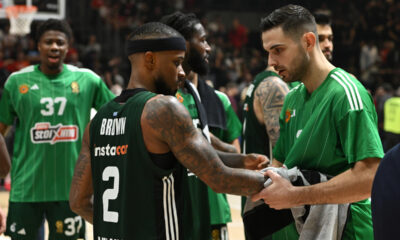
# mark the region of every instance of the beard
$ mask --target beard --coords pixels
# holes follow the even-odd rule
[[[286,81],[286,82],[290,82],[301,81],[306,72],[307,72],[309,63],[310,62],[310,58],[305,51],[300,45],[299,47],[299,51],[300,51],[297,58],[294,59],[292,64],[291,65],[293,66],[293,70],[290,71],[290,77]]]
[[[154,82],[155,86],[156,93],[159,94],[167,95],[171,96],[175,96],[177,89],[173,89],[169,88],[162,77],[157,77]]]
[[[329,61],[331,62],[332,60],[332,51],[328,50],[330,49],[326,49],[322,51],[325,56],[328,60]]]
[[[201,56],[201,54],[196,50],[193,47],[189,49],[187,60],[189,66],[191,67],[192,71],[202,76],[207,74],[209,69],[209,65],[205,59],[205,57]]]

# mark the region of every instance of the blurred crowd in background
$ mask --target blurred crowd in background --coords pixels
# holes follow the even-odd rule
[[[237,114],[241,116],[241,106],[247,87],[258,73],[265,69],[267,56],[261,45],[259,25],[260,18],[276,8],[289,3],[301,4],[312,11],[323,12],[331,16],[334,39],[333,64],[344,69],[353,74],[369,89],[375,101],[379,119],[379,127],[382,132],[384,102],[396,94],[400,95],[400,14],[400,2],[392,0],[354,0],[318,1],[314,0],[304,1],[275,1],[249,0],[245,2],[238,0],[222,0],[218,1],[204,0],[92,0],[90,1],[68,1],[66,12],[67,19],[74,32],[74,40],[71,44],[65,63],[91,69],[101,76],[108,86],[117,94],[124,88],[129,79],[130,67],[125,52],[125,38],[133,28],[145,22],[157,21],[164,15],[178,10],[184,12],[194,12],[202,21],[208,33],[207,39],[212,49],[209,57],[210,65],[209,75],[203,77],[211,84],[228,95]],[[33,22],[31,34],[23,37],[16,37],[8,33],[9,21],[3,18],[0,22],[0,90],[9,74],[31,64],[38,63],[39,58],[35,40],[35,30],[38,22]]]

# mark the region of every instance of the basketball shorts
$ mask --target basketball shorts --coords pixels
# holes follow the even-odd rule
[[[43,218],[47,218],[49,229],[49,240],[69,240],[84,239],[85,227],[85,223],[82,218],[71,211],[68,201],[59,201],[55,202],[10,202],[7,219],[7,226],[5,234],[9,236],[13,239],[24,240],[28,240],[37,239],[38,234]]]

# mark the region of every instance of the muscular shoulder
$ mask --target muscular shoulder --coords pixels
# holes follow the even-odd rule
[[[150,124],[154,124],[155,126],[166,127],[173,127],[170,125],[177,121],[186,118],[191,119],[191,118],[187,110],[175,97],[171,96],[157,95],[148,101],[145,106],[143,112],[142,120]]]
[[[141,123],[143,131],[143,135],[147,148],[151,152],[165,152],[169,149],[173,149],[181,144],[185,139],[194,134],[196,130],[193,125],[191,117],[186,109],[175,97],[158,95],[149,100],[144,107],[141,119]]]

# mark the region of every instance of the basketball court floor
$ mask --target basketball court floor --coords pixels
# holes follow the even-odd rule
[[[240,214],[241,200],[240,196],[228,195],[228,199],[231,209],[232,218],[232,222],[228,224],[228,226],[229,236],[230,240],[244,240],[244,236],[242,220]],[[6,212],[7,212],[8,206],[9,192],[5,191],[0,191],[0,207]],[[88,240],[93,240],[92,232],[92,228],[91,224],[87,224],[87,232]],[[1,234],[0,239],[1,240],[8,240],[11,239]],[[46,230],[47,232],[47,228],[46,226]]]

